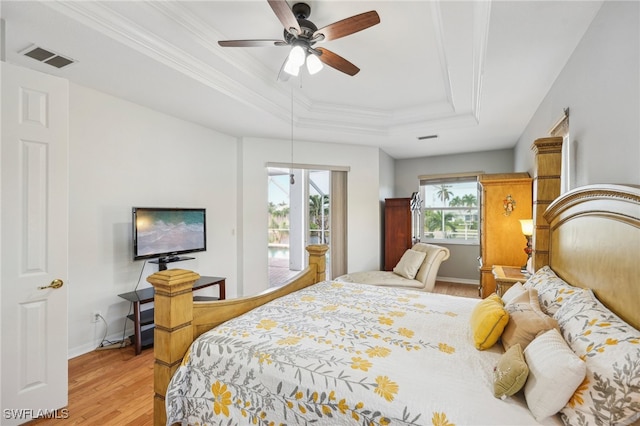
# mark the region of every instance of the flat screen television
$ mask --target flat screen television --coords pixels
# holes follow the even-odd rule
[[[133,252],[134,260],[157,258],[159,262],[168,262],[178,260],[181,254],[206,251],[206,208],[169,208],[147,207],[132,207],[133,235]]]

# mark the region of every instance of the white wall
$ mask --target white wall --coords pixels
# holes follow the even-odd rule
[[[216,132],[72,83],[70,89],[69,276],[69,357],[92,350],[101,340],[105,329],[102,323],[90,323],[91,312],[100,310],[108,323],[108,335],[113,338],[122,336],[130,304],[116,295],[134,290],[141,275],[140,288],[149,286],[145,278],[157,270],[157,265],[132,260],[131,235],[131,207],[138,206],[206,207],[208,251],[194,254],[195,260],[177,263],[172,266],[196,271],[202,275],[226,276],[230,296],[234,295],[237,283],[235,226],[236,222],[236,140]],[[132,329],[131,321],[126,321],[128,330]]]
[[[295,141],[294,163],[351,167],[348,176],[348,270],[377,269],[380,251],[379,228],[379,181],[378,160],[379,152],[377,148],[349,145],[342,145],[312,142]],[[242,295],[251,295],[268,288],[267,255],[268,236],[266,231],[268,222],[267,175],[266,164],[270,162],[281,163],[291,162],[290,141],[254,138],[245,138],[242,142],[242,180],[241,184],[242,210],[242,243],[243,248],[242,285]]]
[[[290,162],[290,142],[249,138],[242,141],[205,128],[75,84],[70,85],[70,158],[69,339],[69,357],[93,350],[102,339],[105,329],[103,323],[91,323],[92,312],[99,310],[108,322],[107,336],[113,340],[132,334],[132,323],[124,320],[131,305],[116,295],[149,286],[145,278],[157,270],[158,265],[132,260],[131,235],[131,206],[178,206],[207,208],[208,251],[192,255],[197,259],[172,265],[207,275],[225,276],[227,280],[227,297],[252,294],[267,288],[267,187],[266,162]],[[379,149],[366,147],[304,142],[296,142],[296,163],[350,166],[348,179],[349,203],[349,269],[374,269],[378,267],[380,250],[379,179]],[[217,294],[217,289],[207,289],[212,294]]]
[[[564,108],[570,107],[570,136],[576,146],[576,180],[572,187],[598,183],[623,183],[640,184],[640,2],[629,2],[610,1],[605,2],[581,41],[534,115],[515,148],[515,170],[533,172],[534,156],[530,148],[534,140],[548,135],[548,130],[560,117]]]

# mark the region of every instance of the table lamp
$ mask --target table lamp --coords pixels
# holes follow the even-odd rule
[[[527,244],[523,251],[527,254],[527,260],[521,268],[521,272],[527,272],[527,267],[530,257],[531,259],[532,247],[533,223],[533,219],[524,219],[520,220],[522,232],[525,237],[527,241]]]

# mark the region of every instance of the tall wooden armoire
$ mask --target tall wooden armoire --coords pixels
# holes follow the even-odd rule
[[[492,271],[493,265],[522,266],[527,262],[527,255],[524,250],[527,244],[526,238],[522,232],[520,219],[532,219],[532,178],[526,173],[510,173],[508,174],[487,174],[479,176],[479,183],[481,188],[480,213],[480,294],[484,298],[496,291],[496,284]]]
[[[411,198],[385,198],[384,219],[384,226],[385,230],[384,239],[384,269],[391,272],[407,249],[411,248],[413,244]]]

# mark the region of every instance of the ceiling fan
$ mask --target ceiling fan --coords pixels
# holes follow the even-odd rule
[[[376,11],[371,11],[352,16],[318,29],[316,25],[307,19],[310,15],[311,9],[307,3],[295,3],[291,9],[285,0],[267,0],[272,9],[284,27],[284,40],[270,39],[236,40],[229,40],[217,41],[221,47],[250,47],[291,46],[291,51],[281,68],[278,79],[287,80],[289,75],[297,75],[301,66],[306,62],[308,71],[313,75],[321,69],[323,63],[346,74],[352,76],[360,72],[359,68],[339,55],[323,47],[314,47],[316,43],[333,40],[347,36],[370,27],[379,23],[380,19]]]

